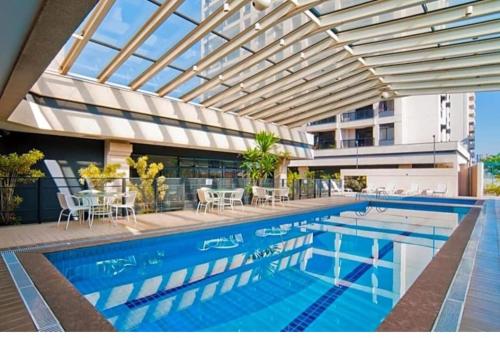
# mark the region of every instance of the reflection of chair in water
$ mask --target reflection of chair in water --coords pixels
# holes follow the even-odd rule
[[[211,249],[230,249],[238,247],[243,242],[243,238],[241,234],[237,234],[235,235],[231,235],[227,237],[223,237],[205,240],[199,250],[204,251]]]
[[[363,210],[355,211],[355,214],[358,216],[365,216],[371,211],[373,207],[369,206],[368,206]]]

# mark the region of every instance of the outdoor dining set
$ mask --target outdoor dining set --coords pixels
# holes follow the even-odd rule
[[[93,223],[96,218],[101,219],[108,218],[114,226],[121,210],[124,210],[128,221],[130,213],[133,217],[135,223],[136,222],[135,207],[135,203],[137,191],[129,191],[125,193],[119,193],[111,191],[87,190],[83,190],[73,195],[65,192],[58,192],[57,196],[61,209],[58,220],[58,226],[63,216],[67,217],[65,230],[67,230],[71,219],[77,217],[81,224],[86,217],[90,228],[92,228]]]
[[[231,189],[213,189],[205,187],[197,189],[198,202],[196,212],[198,213],[202,208],[205,213],[216,208],[219,213],[223,212],[225,208],[230,208],[232,211],[236,205],[243,207],[243,198],[245,190],[243,188]],[[283,204],[288,200],[289,191],[287,187],[279,188],[272,188],[253,186],[252,189],[252,197],[251,204],[257,206],[262,206],[269,203],[274,207],[276,202],[279,202]]]

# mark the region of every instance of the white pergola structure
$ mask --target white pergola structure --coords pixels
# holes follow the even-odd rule
[[[169,95],[194,79],[198,79],[177,97],[184,102],[195,102],[203,106],[292,127],[299,126],[382,100],[411,95],[492,90],[500,90],[500,0],[465,1],[419,0],[275,0],[269,9],[252,17],[258,17],[255,21],[242,23],[236,34],[226,35],[223,27],[249,11],[257,11],[248,0],[221,0],[219,6],[203,13],[199,22],[178,11],[184,0],[157,1],[147,0],[158,7],[122,47],[101,44],[115,49],[116,53],[95,76],[95,81],[111,83],[110,78],[131,57],[146,59],[149,64],[124,85],[133,90],[144,90],[143,86],[168,67],[175,69],[178,74],[156,88],[154,92],[160,96]],[[100,43],[93,36],[117,1],[113,0],[101,0],[76,34],[74,40],[60,67],[61,74],[68,73],[89,41]],[[191,21],[195,26],[186,36],[168,48],[157,58],[147,57],[138,52],[141,47],[165,21],[177,15]],[[188,68],[177,67],[173,62],[198,43],[209,41],[212,35],[223,41],[214,48],[204,48]],[[292,22],[292,29],[283,28]]]

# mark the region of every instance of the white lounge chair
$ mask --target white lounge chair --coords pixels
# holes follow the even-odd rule
[[[441,184],[438,184],[436,189],[434,190],[433,191],[433,195],[440,196],[444,196],[447,192],[447,185],[443,183],[439,183]]]
[[[289,188],[287,187],[283,187],[277,191],[277,195],[279,198],[279,200],[283,205],[285,201],[289,201]]]
[[[348,188],[346,188],[343,190],[339,188],[335,180],[330,180],[333,193],[334,192],[339,192],[337,193],[344,192],[352,192],[352,189]]]
[[[419,184],[415,183],[412,183],[409,190],[406,193],[406,195],[415,195],[419,194]]]
[[[268,202],[272,202],[273,196],[269,195],[264,188],[260,187],[257,187],[256,191],[257,193],[257,205],[260,203],[262,205]]]
[[[125,203],[117,203],[111,204],[111,207],[115,213],[117,219],[118,217],[118,210],[123,209],[124,209],[126,213],[127,221],[129,220],[129,209],[133,215],[134,223],[136,223],[135,204],[137,193],[136,191],[129,191],[129,192],[125,194]]]
[[[58,222],[59,226],[61,219],[63,215],[67,217],[66,225],[65,229],[68,230],[69,222],[72,216],[77,216],[81,224],[85,210],[89,215],[88,219],[90,228],[92,227],[91,218],[90,216],[91,208],[89,205],[81,205],[81,200],[77,197],[69,194],[57,192],[57,196],[61,209],[62,209],[59,215]],[[77,203],[74,202],[77,201]]]

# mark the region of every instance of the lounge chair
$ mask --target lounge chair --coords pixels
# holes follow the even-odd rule
[[[333,192],[352,192],[352,189],[348,188],[346,188],[343,190],[339,188],[335,180],[330,180]]]
[[[443,183],[439,183],[441,184],[438,184],[436,189],[434,190],[433,191],[433,195],[438,196],[444,196],[447,192],[447,185]]]

